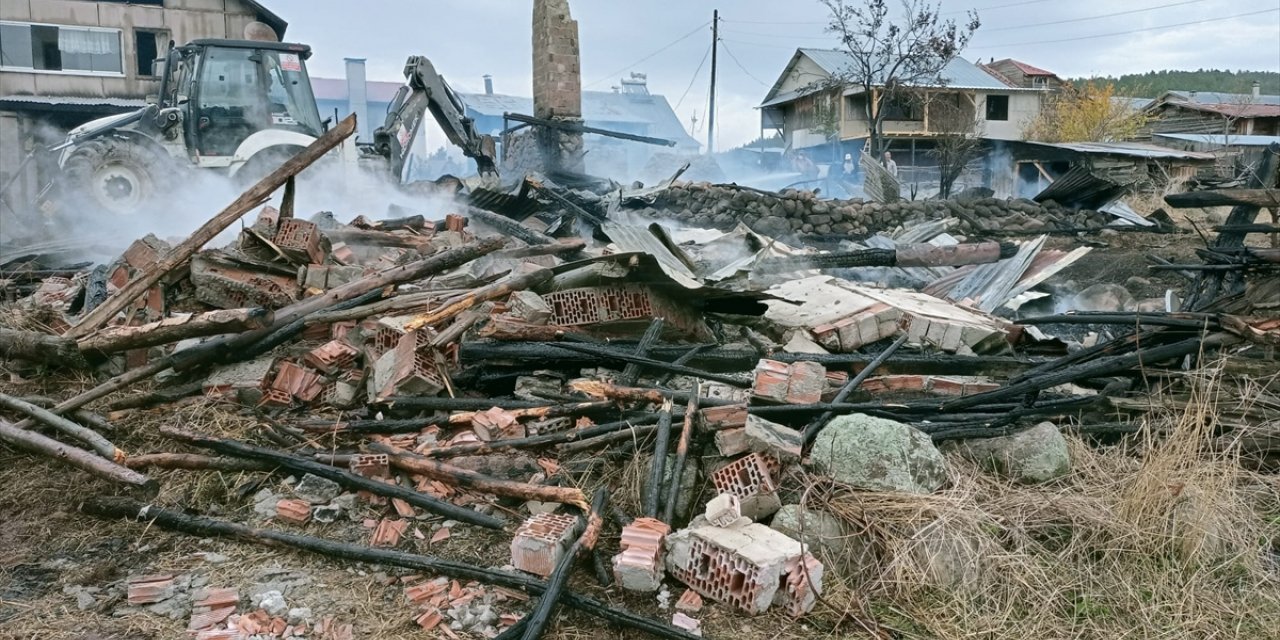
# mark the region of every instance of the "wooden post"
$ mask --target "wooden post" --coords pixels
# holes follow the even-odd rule
[[[63,461],[96,476],[113,481],[146,488],[152,488],[156,486],[154,481],[135,471],[124,467],[85,450],[67,445],[37,433],[17,428],[13,425],[0,419],[0,440],[17,448]]]
[[[147,269],[92,311],[84,316],[67,333],[67,337],[80,338],[103,326],[167,274],[186,262],[198,250],[236,220],[258,205],[291,178],[312,164],[354,132],[356,127],[355,114],[349,116],[245,192],[157,262]]]

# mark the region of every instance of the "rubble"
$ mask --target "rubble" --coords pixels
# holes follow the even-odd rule
[[[393,222],[325,215],[308,220],[268,209],[229,246],[202,248],[271,191],[255,190],[174,246],[144,237],[105,269],[107,297],[90,306],[90,264],[24,285],[14,314],[43,314],[0,334],[0,350],[18,377],[59,370],[106,377],[83,392],[45,401],[0,393],[0,441],[75,466],[104,480],[152,490],[171,477],[142,471],[235,472],[250,478],[217,496],[224,519],[108,495],[84,500],[83,513],[202,536],[276,545],[421,573],[398,577],[411,607],[404,620],[445,635],[539,634],[560,604],[660,637],[688,640],[723,618],[720,612],[809,614],[822,590],[822,577],[866,546],[837,509],[824,509],[813,493],[933,495],[950,483],[944,450],[1019,483],[1049,482],[1071,472],[1066,430],[1110,442],[1139,432],[1152,390],[1176,388],[1212,358],[1253,371],[1273,371],[1278,334],[1272,254],[1233,235],[1246,215],[1234,215],[1201,265],[1171,265],[1196,274],[1179,311],[1173,294],[1141,302],[1119,285],[1097,281],[1081,291],[1045,284],[1094,247],[1074,246],[1113,216],[1023,200],[831,201],[794,189],[775,194],[736,186],[671,181],[654,188],[562,186],[560,175],[500,187],[464,188],[453,202]],[[254,588],[251,611],[239,611],[239,590],[184,587],[175,575],[130,577],[126,603],[181,617],[196,638],[292,634],[333,626],[282,589]],[[939,520],[874,562],[909,564],[938,584],[976,584],[985,550]],[[1249,406],[1215,417],[1215,438],[1240,438],[1263,469],[1280,451],[1268,413],[1280,406],[1265,388]],[[598,581],[675,604],[671,624],[641,616],[564,587],[588,553]],[[564,161],[580,164],[577,113],[543,113]],[[226,425],[181,424],[173,409],[191,404],[200,415],[234,416]],[[498,610],[497,588],[529,593],[528,614]],[[508,556],[483,558],[476,566],[447,555],[479,544]],[[152,381],[157,387],[115,400],[99,415],[85,406]],[[141,440],[128,428],[140,414],[166,422]],[[103,600],[86,587],[66,592],[85,610]],[[569,29],[569,14],[552,12],[539,19],[548,30]],[[613,492],[613,511],[585,496]]]

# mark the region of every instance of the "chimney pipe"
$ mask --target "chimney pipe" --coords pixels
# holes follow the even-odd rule
[[[358,127],[357,139],[363,142],[371,142],[371,133],[374,128],[374,123],[369,120],[365,58],[345,58],[346,78],[349,110],[356,115],[358,124],[364,123]]]
[[[483,76],[484,84],[484,90],[486,95],[493,95],[493,86],[492,77],[490,74],[486,74]]]
[[[1251,86],[1252,92],[1252,98],[1256,99],[1260,98],[1261,94],[1261,85],[1259,81],[1253,81]]]

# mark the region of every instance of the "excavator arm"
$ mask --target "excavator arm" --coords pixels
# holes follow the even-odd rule
[[[496,176],[496,147],[492,136],[478,134],[471,119],[465,116],[465,106],[457,95],[435,70],[431,62],[424,56],[411,56],[406,63],[404,73],[408,84],[400,88],[388,110],[384,124],[373,132],[374,150],[390,161],[392,174],[401,176],[411,142],[416,137],[425,113],[428,109],[450,141],[462,149],[465,155],[475,160],[481,177]]]

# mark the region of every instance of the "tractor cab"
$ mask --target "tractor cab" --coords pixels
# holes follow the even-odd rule
[[[314,138],[322,134],[322,124],[304,63],[311,53],[310,47],[300,44],[242,40],[201,39],[171,49],[166,59],[158,105],[161,111],[175,107],[181,114],[185,147],[191,158],[202,164],[201,159],[230,161],[245,141],[258,132],[270,130],[293,132]]]

